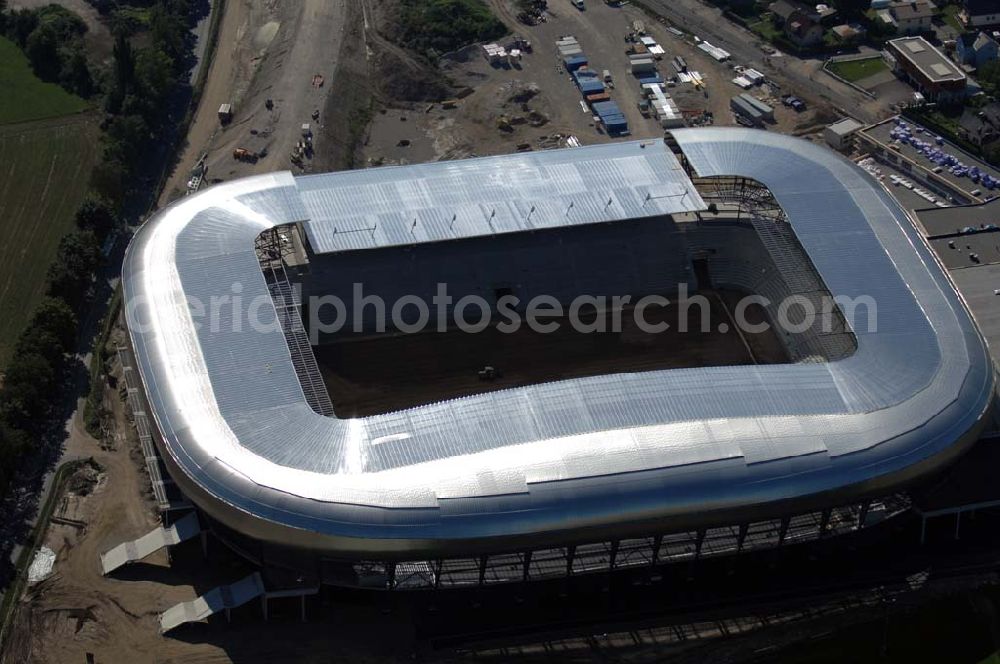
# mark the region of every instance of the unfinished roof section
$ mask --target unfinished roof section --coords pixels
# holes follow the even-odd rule
[[[302,177],[296,181],[309,221],[304,225],[313,251],[320,253],[404,245],[637,218],[706,209],[703,202],[673,154],[658,139],[563,150],[548,151]]]

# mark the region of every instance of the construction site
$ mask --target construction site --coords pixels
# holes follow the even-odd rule
[[[449,444],[416,440],[435,414],[471,400],[506,399],[558,384],[577,386],[622,374],[648,379],[670,372],[815,370],[859,353],[859,343],[839,317],[834,334],[745,333],[731,325],[738,302],[746,294],[803,295],[813,301],[830,292],[788,221],[810,216],[802,202],[785,211],[754,177],[694,169],[700,146],[663,148],[665,129],[747,126],[822,143],[822,129],[840,114],[825,100],[789,85],[767,57],[746,62],[633,6],[589,1],[585,13],[566,1],[550,2],[543,21],[527,26],[510,0],[488,2],[511,31],[507,37],[444,54],[434,65],[390,43],[382,33],[392,2],[228,2],[219,26],[220,47],[178,165],[163,190],[160,204],[213,196],[234,179],[286,171],[299,178],[277,197],[252,199],[270,216],[301,194],[304,202],[246,252],[275,306],[282,356],[261,348],[225,353],[259,363],[261,371],[228,374],[234,401],[250,401],[263,372],[276,395],[285,357],[305,414],[334,422],[384,417],[359,454],[345,450],[337,468],[363,473],[432,460]],[[163,452],[160,405],[124,318],[118,321],[106,347],[105,439],[92,439],[76,417],[69,425],[66,458],[75,462],[53,500],[52,517],[6,635],[2,662],[235,661],[506,661],[510,658],[609,657],[651,662],[668,655],[700,662],[709,645],[736,635],[751,640],[817,616],[817,634],[882,611],[888,598],[953,584],[948,564],[937,587],[919,540],[951,552],[954,517],[989,491],[951,492],[949,469],[940,468],[944,495],[886,486],[864,495],[845,492],[835,503],[805,502],[789,511],[739,513],[729,519],[644,530],[472,550],[347,556],[283,547],[191,502],[197,491],[177,484],[188,472]],[[337,293],[347,268],[391,301],[401,281],[412,292],[454,274],[472,255],[479,272],[464,274],[469,289],[494,302],[504,295],[530,296],[540,284],[567,297],[602,287],[617,294],[673,296],[679,282],[708,299],[708,325],[705,334],[647,334],[627,323],[616,335],[497,333],[348,334],[310,345],[295,322],[309,312],[291,294],[295,284],[319,294]],[[410,214],[403,194],[365,199],[364,211],[323,197],[325,171],[531,153],[593,145],[666,153],[673,182],[583,169],[589,189],[556,204],[553,190],[535,191],[514,203],[439,200]],[[724,465],[744,456],[780,465],[788,477],[845,441],[801,442],[805,428],[765,420],[704,444]],[[510,472],[486,466],[449,488],[456,505],[469,501],[458,521],[521,507],[496,498],[509,493]],[[725,410],[796,404],[796,394],[828,394],[817,377],[802,381],[761,380],[702,419],[729,418]],[[566,400],[560,422],[620,427],[630,407],[640,410],[651,401],[617,396],[606,388],[606,401],[592,412]],[[460,430],[477,443],[511,444],[514,435],[473,408]],[[840,586],[811,585],[817,563],[870,590],[848,595]],[[261,407],[252,424],[266,433],[296,419]],[[874,378],[850,396],[869,408],[890,389]],[[692,383],[677,391],[690,414],[712,401]],[[989,537],[990,512],[962,530],[969,545]],[[754,305],[745,312],[751,322],[773,321],[777,311]],[[632,452],[617,451],[606,459],[654,459],[637,441]],[[677,323],[677,306],[651,311],[649,321]],[[274,444],[266,453],[286,464],[297,448]],[[543,423],[532,435],[549,441],[567,433]],[[488,176],[454,185],[473,198]],[[797,151],[773,145],[775,171]],[[554,227],[529,229],[536,206]],[[536,416],[506,400],[504,408],[533,424]],[[910,370],[886,350],[901,385]],[[725,447],[760,437],[753,453]],[[976,337],[960,320],[952,341]],[[579,506],[620,501],[583,495]],[[907,334],[934,328],[918,317]],[[568,228],[575,211],[594,217]],[[692,198],[674,204],[675,184]],[[698,309],[686,313],[693,329],[701,323]],[[702,435],[699,423],[674,438]],[[393,428],[404,413],[413,431]],[[630,321],[634,304],[617,311]]]

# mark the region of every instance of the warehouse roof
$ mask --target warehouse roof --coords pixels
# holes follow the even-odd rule
[[[733,129],[698,129],[673,133],[700,176],[739,175],[756,179],[771,189],[815,267],[834,296],[875,298],[879,313],[876,329],[855,329],[857,353],[837,362],[654,371],[564,380],[484,394],[366,418],[343,420],[319,416],[307,405],[281,331],[241,332],[194,325],[186,299],[209,297],[238,280],[245,299],[268,295],[253,244],[261,230],[303,220],[310,235],[329,250],[349,249],[328,228],[350,208],[386,205],[364,187],[381,180],[378,191],[409,209],[380,223],[408,233],[407,220],[415,209],[420,224],[449,192],[432,184],[464,180],[483,187],[461,194],[454,205],[481,212],[466,234],[491,234],[490,211],[497,204],[509,224],[543,202],[535,179],[548,179],[556,211],[584,192],[584,202],[572,210],[594,222],[702,206],[663,142],[625,143],[520,157],[505,157],[295,179],[285,172],[221,184],[165,209],[139,230],[127,253],[122,275],[131,342],[172,473],[194,502],[216,517],[252,536],[333,551],[402,556],[449,549],[455,542],[488,541],[499,547],[569,531],[577,533],[839,492],[845,496],[887,487],[954,454],[973,438],[992,395],[993,375],[983,341],[939,266],[898,205],[858,168],[822,147],[769,132]],[[588,184],[608,183],[609,211],[587,197]],[[444,225],[453,213],[448,206],[436,214]],[[619,162],[609,179],[602,163]],[[265,306],[264,323],[277,315]]]

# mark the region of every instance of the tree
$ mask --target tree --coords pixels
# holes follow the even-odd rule
[[[43,355],[33,354],[14,355],[7,365],[2,393],[2,413],[4,421],[15,426],[29,430],[39,427],[39,421],[44,418],[50,407],[52,390],[54,386],[56,373],[52,366]]]
[[[64,88],[84,98],[90,97],[94,92],[94,83],[86,57],[81,48],[77,46],[70,49],[62,64],[62,69],[59,77],[60,83]]]
[[[42,25],[31,32],[26,41],[24,50],[37,76],[43,80],[50,81],[57,80],[62,69],[59,50],[59,38],[54,29],[46,25]]]
[[[133,88],[134,80],[134,54],[130,43],[126,35],[120,32],[117,36],[113,50],[113,77],[111,88],[108,92],[106,103],[107,110],[113,114],[118,113],[125,98]]]
[[[157,103],[164,101],[176,82],[173,71],[174,63],[170,57],[162,49],[150,47],[140,50],[136,56],[135,75],[137,85],[146,93],[147,97]]]
[[[74,310],[79,311],[90,292],[93,281],[93,275],[101,263],[102,257],[99,243],[95,234],[91,231],[76,231],[64,237],[60,242],[55,262],[50,266],[47,277],[49,295],[63,298]]]
[[[15,355],[41,355],[54,367],[61,367],[67,354],[75,347],[78,324],[75,314],[63,299],[49,297],[44,299],[36,309],[28,325],[20,335],[15,346]]]
[[[22,431],[14,428],[0,421],[0,496],[3,496],[17,470],[20,459],[28,448],[28,436]]]
[[[107,236],[119,223],[116,215],[109,202],[103,198],[91,195],[82,202],[75,215],[75,221],[77,228],[93,232],[99,239]]]

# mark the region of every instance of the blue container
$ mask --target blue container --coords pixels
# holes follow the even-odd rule
[[[574,73],[579,68],[588,64],[588,59],[583,55],[576,55],[564,59],[564,65],[567,70]]]
[[[595,79],[583,79],[578,82],[579,88],[584,95],[597,94],[604,92],[604,87],[603,83]]]
[[[647,84],[660,84],[664,83],[664,79],[658,74],[648,74],[637,78],[640,84],[640,85]]]
[[[594,112],[603,118],[603,117],[611,115],[621,115],[621,111],[616,102],[612,101],[605,101],[601,102],[597,102],[591,106]]]

